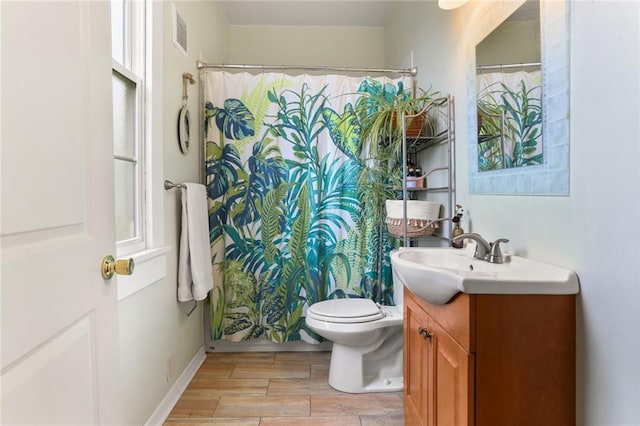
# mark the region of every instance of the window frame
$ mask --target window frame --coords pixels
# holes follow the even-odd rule
[[[140,114],[143,114],[144,121],[139,128],[142,151],[138,154],[138,160],[144,163],[144,170],[140,174],[141,182],[139,187],[144,204],[140,211],[144,218],[144,224],[140,224],[140,231],[144,233],[144,242],[137,244],[121,244],[116,246],[116,257],[125,256],[134,260],[135,272],[132,276],[121,275],[117,277],[118,289],[118,301],[122,300],[155,283],[161,282],[167,273],[167,256],[172,247],[165,244],[164,216],[163,161],[163,55],[163,3],[152,0],[133,0],[128,3],[133,7],[144,9],[144,24],[140,30],[144,37],[145,42],[141,47],[138,43],[136,49],[146,48],[137,65],[144,67],[145,72],[140,101]],[[125,53],[125,61],[131,61],[135,63],[134,59]],[[117,64],[113,69],[120,73]],[[124,24],[131,29],[130,23]]]
[[[147,218],[149,214],[147,204],[147,187],[145,178],[147,169],[146,152],[146,147],[149,142],[146,136],[147,122],[149,118],[147,103],[147,51],[146,47],[148,38],[147,27],[147,9],[145,1],[124,0],[124,20],[123,53],[124,64],[112,58],[112,71],[134,84],[136,88],[135,111],[134,123],[135,129],[133,158],[114,154],[114,160],[126,161],[135,164],[134,186],[134,236],[130,238],[116,242],[116,251],[118,256],[126,255],[148,249],[148,233]]]
[[[146,166],[144,158],[145,146],[145,142],[144,91],[144,82],[138,77],[122,66],[114,60],[112,68],[113,71],[132,83],[136,86],[135,113],[135,136],[133,154],[131,157],[120,155],[114,153],[114,160],[125,161],[134,164],[135,168],[134,177],[135,184],[134,193],[135,202],[134,221],[134,236],[131,238],[117,241],[116,244],[118,254],[125,254],[141,250],[146,248],[146,224],[145,215],[146,207],[145,198],[146,192],[144,175],[145,177]]]

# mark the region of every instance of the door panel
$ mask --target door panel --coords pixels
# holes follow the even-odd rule
[[[2,424],[74,424],[119,423],[116,280],[104,281],[99,273],[102,256],[115,252],[113,195],[110,12],[108,2],[0,2],[2,26],[2,94],[1,175],[2,213],[1,225],[2,265],[1,330]]]
[[[14,367],[9,369],[3,376],[3,394],[6,396],[3,401],[3,421],[9,424],[19,423],[28,424],[48,424],[52,416],[61,424],[98,424],[97,414],[98,410],[95,389],[97,380],[92,360],[93,318],[88,316],[64,330],[40,347],[36,348]],[[74,386],[67,386],[69,374],[74,376]]]
[[[469,426],[473,424],[473,356],[469,354],[434,321],[431,322],[435,334],[432,340],[434,355],[434,384],[435,426]]]
[[[420,328],[428,328],[427,314],[414,302],[411,295],[405,292],[404,335],[404,365],[405,371],[404,378],[405,424],[409,426],[429,426],[429,400],[428,387],[431,353],[428,340],[425,340],[419,332]]]
[[[3,70],[2,76],[3,106],[3,142],[20,148],[11,150],[11,155],[2,161],[3,175],[12,179],[3,186],[2,201],[12,206],[3,210],[2,221],[3,234],[13,234],[44,229],[48,230],[83,223],[86,217],[86,205],[83,197],[77,195],[86,193],[85,167],[87,127],[78,120],[85,118],[89,105],[89,94],[86,90],[88,58],[86,29],[78,22],[87,23],[86,8],[76,2],[66,5],[34,3],[29,6],[16,3],[3,4],[2,40]],[[56,202],[61,195],[65,196],[65,203]],[[64,137],[64,143],[57,139],[58,135]]]

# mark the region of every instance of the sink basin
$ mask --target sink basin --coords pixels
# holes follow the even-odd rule
[[[433,304],[445,304],[459,292],[471,294],[576,294],[579,290],[578,278],[573,271],[549,264],[517,256],[504,255],[504,264],[493,264],[473,257],[473,248],[470,244],[466,249],[442,248],[401,248],[392,252],[391,258],[394,280],[398,279],[416,295]]]

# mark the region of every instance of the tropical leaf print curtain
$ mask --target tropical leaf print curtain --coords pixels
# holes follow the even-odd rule
[[[392,304],[392,283],[389,251],[398,243],[382,230],[383,223],[374,223],[364,215],[359,195],[358,174],[362,166],[359,157],[359,127],[353,109],[361,87],[403,86],[400,81],[356,78],[344,76],[291,76],[269,72],[257,76],[246,73],[235,74],[215,71],[205,73],[205,100],[206,168],[209,203],[210,235],[216,278],[210,301],[211,339],[242,340],[264,338],[277,342],[300,340],[315,343],[320,338],[305,326],[305,310],[315,302],[332,298],[355,297],[369,298],[384,304]]]
[[[540,69],[532,71],[498,72],[478,74],[477,81],[479,125],[478,163],[479,171],[484,171],[543,164],[542,115],[542,90]]]

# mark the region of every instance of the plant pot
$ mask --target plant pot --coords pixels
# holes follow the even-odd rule
[[[425,176],[423,175],[421,176],[414,176],[416,177],[408,176],[406,178],[406,187],[409,188],[424,188],[425,186]]]
[[[426,113],[422,113],[414,117],[405,119],[407,124],[405,129],[406,137],[420,137],[423,133],[424,128],[426,120]],[[392,117],[392,126],[396,127],[397,119],[395,113]]]

